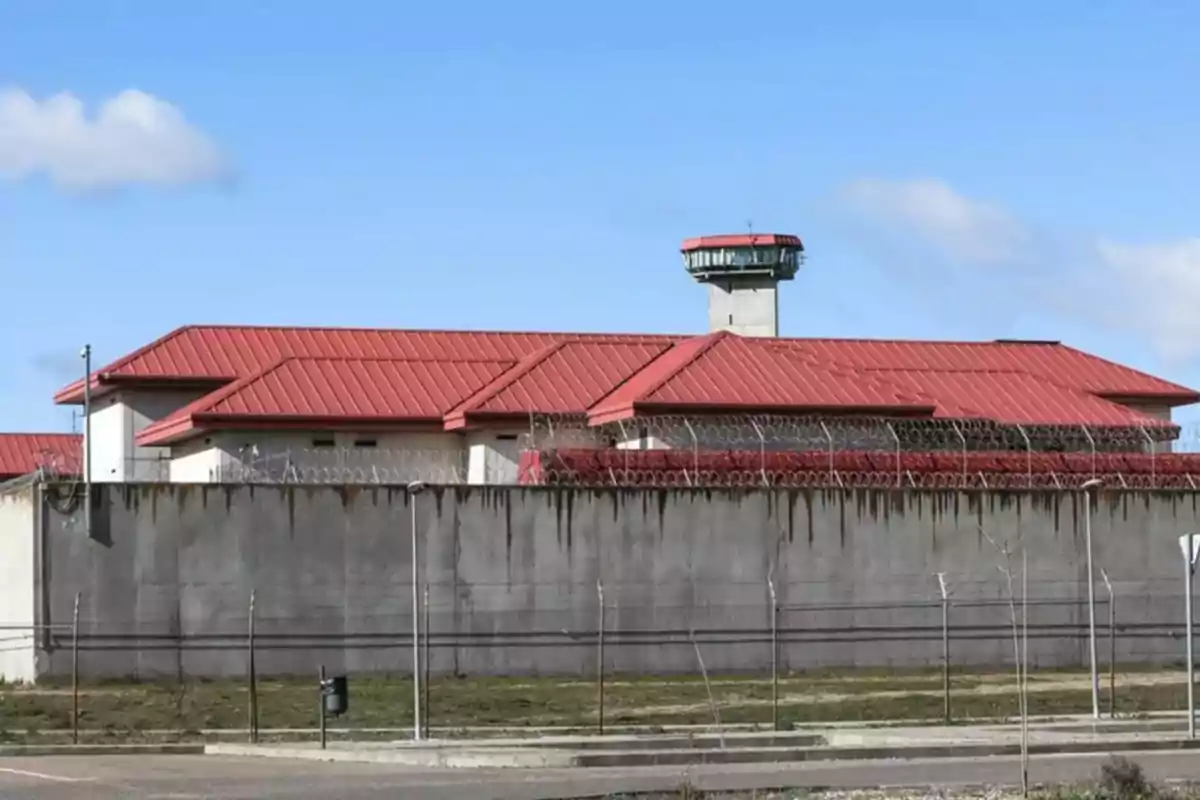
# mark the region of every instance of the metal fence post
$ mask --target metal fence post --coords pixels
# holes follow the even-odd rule
[[[430,620],[430,587],[426,582],[423,592],[424,614],[424,636],[423,647],[424,653],[423,676],[423,688],[424,698],[422,703],[424,710],[423,722],[425,738],[429,738],[431,712],[429,699],[430,695],[430,638],[431,633]]]
[[[318,685],[319,689],[318,694],[319,720],[319,746],[322,750],[326,749],[327,739],[327,735],[325,701],[325,696],[326,676],[325,667],[321,665],[318,672]]]
[[[1116,653],[1115,596],[1112,584],[1105,570],[1101,567],[1101,574],[1108,593],[1109,617],[1109,643],[1110,647],[1109,670],[1109,686],[1110,690],[1109,705],[1109,717],[1115,719],[1115,697]]]
[[[942,601],[942,651],[943,673],[944,718],[947,723],[952,721],[950,678],[950,656],[949,617],[950,603],[948,589],[945,579],[945,573],[937,573]]]
[[[778,644],[778,607],[776,590],[773,579],[769,577],[767,582],[769,591],[771,608],[771,660],[772,682],[772,730],[779,731],[779,698],[778,663],[779,659]]]
[[[605,727],[605,603],[603,586],[602,582],[597,581],[598,611],[597,672],[597,700],[598,722],[598,733],[603,736]]]
[[[248,695],[249,741],[253,744],[258,742],[258,707],[255,650],[255,616],[256,594],[253,589],[250,594],[248,613]]]
[[[74,599],[72,618],[72,742],[78,745],[79,739],[79,622],[81,594],[77,592]]]

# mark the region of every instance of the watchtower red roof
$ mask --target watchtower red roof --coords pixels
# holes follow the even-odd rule
[[[684,240],[681,246],[681,252],[711,248],[729,247],[784,246],[803,248],[802,240],[795,235],[783,234],[763,233],[757,234],[747,233],[745,234],[730,234],[695,237]]]

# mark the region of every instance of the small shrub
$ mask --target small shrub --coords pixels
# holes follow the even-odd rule
[[[1137,763],[1120,756],[1114,756],[1101,766],[1101,773],[1099,787],[1103,796],[1112,800],[1149,800],[1158,796],[1155,788],[1147,779],[1141,766]]]

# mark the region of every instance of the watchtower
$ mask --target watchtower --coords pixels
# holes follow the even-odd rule
[[[681,251],[686,269],[699,282],[709,286],[709,332],[725,330],[744,336],[778,337],[778,285],[780,281],[792,280],[804,259],[804,248],[800,239],[793,235],[749,233],[698,237],[684,240]]]

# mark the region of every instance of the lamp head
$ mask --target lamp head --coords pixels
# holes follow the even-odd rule
[[[1102,486],[1104,482],[1099,478],[1092,478],[1082,484],[1081,487],[1085,491]]]

